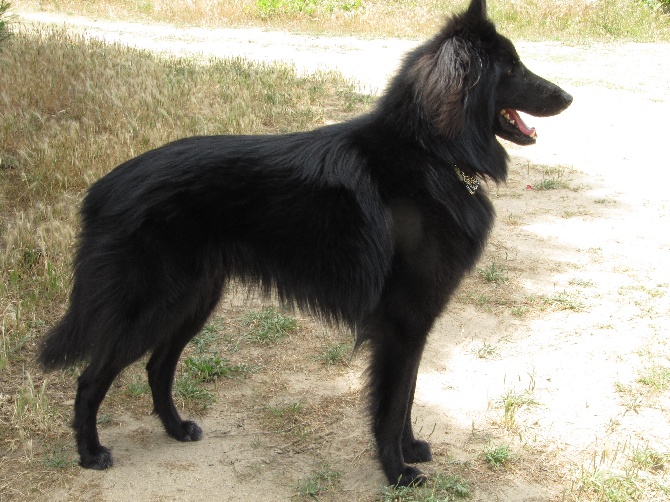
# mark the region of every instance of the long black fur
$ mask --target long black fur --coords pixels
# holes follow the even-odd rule
[[[473,0],[467,11],[450,19],[438,35],[411,53],[374,110],[361,118],[307,132],[277,136],[215,136],[187,138],[152,150],[124,163],[92,185],[81,207],[82,227],[74,268],[74,283],[68,311],[43,342],[38,359],[47,370],[64,367],[84,359],[90,362],[79,378],[73,424],[82,466],[101,470],[112,465],[111,452],[100,444],[96,427],[97,410],[113,380],[122,369],[150,351],[147,369],[155,410],[170,435],[181,441],[199,440],[203,434],[197,423],[181,420],[170,396],[175,369],[183,348],[199,331],[218,302],[225,284],[233,277],[278,293],[281,300],[354,329],[358,344],[368,341],[373,349],[369,369],[370,413],[380,461],[389,482],[402,485],[423,482],[421,470],[406,464],[431,460],[429,444],[413,437],[411,411],[418,367],[428,333],[459,283],[479,258],[493,222],[494,210],[483,188],[470,194],[455,167],[467,175],[499,182],[507,177],[507,154],[495,135],[523,144],[535,141],[502,121],[499,112],[505,108],[519,109],[534,115],[552,115],[566,109],[572,98],[558,87],[530,73],[520,62],[512,44],[498,33],[486,16],[484,0]]]

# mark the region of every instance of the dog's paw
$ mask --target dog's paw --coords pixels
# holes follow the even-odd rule
[[[191,421],[183,421],[181,425],[181,435],[177,439],[184,442],[195,441],[201,440],[203,436],[203,432],[201,428],[195,422]]]
[[[432,455],[430,445],[425,441],[419,440],[415,440],[408,444],[403,444],[402,450],[404,461],[410,463],[417,463],[432,461]]]
[[[80,454],[80,460],[79,465],[84,468],[99,470],[105,470],[113,465],[113,459],[110,449],[100,446],[98,450],[94,453]]]
[[[420,470],[414,467],[410,466],[404,466],[402,473],[397,479],[394,486],[399,487],[404,486],[409,487],[422,486],[428,479],[426,475]]]

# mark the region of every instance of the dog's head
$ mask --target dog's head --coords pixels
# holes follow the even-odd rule
[[[521,111],[538,117],[555,115],[566,109],[572,103],[573,97],[556,85],[540,77],[527,69],[520,60],[512,43],[503,36],[498,34],[500,55],[496,62],[500,76],[496,89],[495,110],[495,117],[493,127],[494,133],[500,137],[521,145],[526,145],[535,143],[537,135],[535,129],[527,126],[516,111]]]
[[[451,18],[437,36],[415,52],[408,62],[414,79],[414,92],[436,132],[444,138],[453,139],[460,134],[495,135],[521,145],[536,143],[536,129],[527,126],[519,116],[518,110],[534,116],[549,116],[559,113],[568,107],[572,101],[572,97],[556,85],[534,74],[523,65],[512,43],[497,32],[493,24],[487,17],[485,0],[472,0],[466,11]]]

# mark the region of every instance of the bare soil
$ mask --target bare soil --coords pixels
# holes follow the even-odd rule
[[[527,120],[537,128],[539,139],[534,147],[507,146],[512,159],[508,184],[487,187],[498,212],[498,221],[480,268],[494,264],[506,270],[507,282],[489,283],[476,272],[466,279],[457,298],[435,324],[420,371],[415,406],[416,430],[433,444],[436,459],[424,467],[428,473],[457,472],[471,483],[473,501],[536,501],[589,499],[588,491],[579,491],[583,473],[602,468],[622,473],[624,456],[637,444],[670,453],[670,399],[668,392],[652,393],[638,383],[640,372],[654,364],[669,366],[670,290],[670,179],[667,147],[670,110],[670,44],[570,45],[519,42],[516,47],[528,67],[574,94],[574,105],[559,117]],[[201,415],[192,413],[206,432],[203,441],[183,444],[169,439],[145,403],[125,412],[109,405],[114,420],[100,431],[102,443],[112,447],[117,465],[105,472],[71,469],[60,484],[39,497],[50,500],[283,500],[299,497],[297,485],[325,464],[341,474],[339,485],[318,497],[323,500],[374,500],[385,480],[376,462],[364,408],[365,349],[347,364],[328,367],[315,359],[323,346],[350,337],[301,317],[299,332],[264,351],[243,346],[231,356],[239,362],[257,362],[264,368],[244,378],[218,381],[217,402]],[[39,14],[22,14],[24,20],[62,23],[89,36],[175,54],[291,61],[302,72],[336,68],[368,91],[381,90],[403,54],[417,41],[310,37],[258,30],[205,30],[96,21]],[[297,421],[283,431],[267,421],[267,407],[300,401],[304,404]],[[508,444],[514,455],[504,467],[492,470],[482,458],[485,447]],[[501,398],[508,393],[532,395],[532,401],[506,420]],[[226,321],[240,315],[239,302],[227,298],[216,314]],[[637,500],[663,500],[661,493],[648,488]],[[651,476],[668,487],[667,465]],[[556,189],[540,190],[546,180],[559,182]]]

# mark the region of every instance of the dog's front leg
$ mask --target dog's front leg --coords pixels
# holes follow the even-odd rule
[[[407,450],[409,461],[427,460],[425,452],[431,453],[427,443],[415,441],[411,431],[410,416],[416,378],[425,340],[425,334],[410,333],[402,323],[387,320],[376,325],[381,329],[371,336],[372,354],[369,371],[370,401],[373,431],[376,441],[380,463],[390,483],[399,486],[420,485],[427,479],[419,469],[406,464],[403,452]],[[418,459],[413,453],[417,446],[421,451]],[[407,440],[403,440],[403,433],[409,433]]]
[[[414,384],[411,391],[408,402],[408,407],[406,415],[404,428],[403,428],[401,444],[403,457],[405,462],[412,463],[428,462],[432,460],[432,453],[429,443],[425,441],[416,439],[413,432],[411,419],[416,385],[417,371],[412,378]]]

